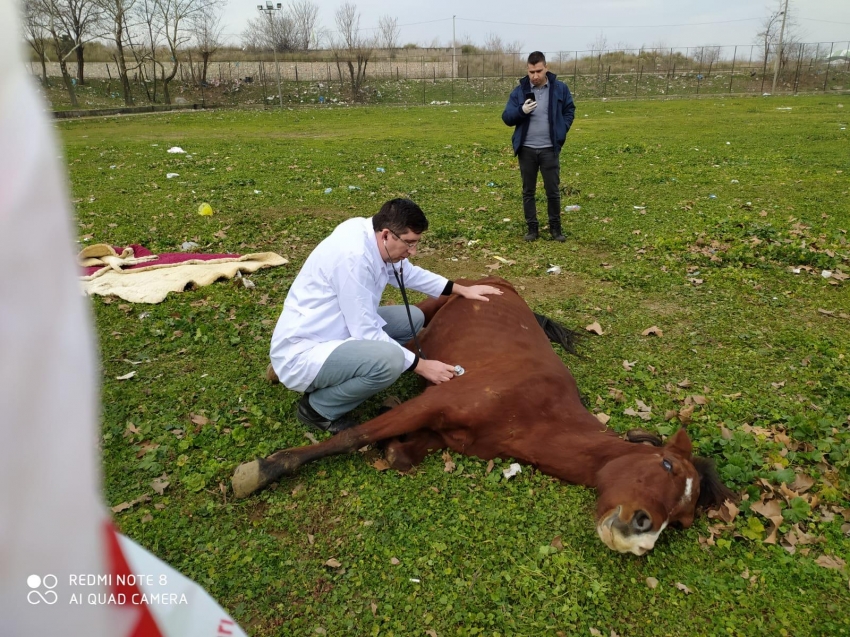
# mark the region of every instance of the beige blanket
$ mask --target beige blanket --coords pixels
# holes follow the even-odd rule
[[[169,292],[180,292],[189,287],[199,287],[208,285],[219,279],[235,277],[239,272],[252,273],[260,269],[287,264],[287,260],[278,254],[271,252],[249,254],[238,257],[207,260],[192,259],[178,263],[155,264],[126,270],[121,268],[154,260],[158,256],[136,258],[131,248],[126,248],[119,254],[109,244],[90,245],[78,255],[78,262],[81,267],[106,266],[91,275],[81,277],[83,289],[87,295],[114,295],[132,303],[158,303],[164,300]]]

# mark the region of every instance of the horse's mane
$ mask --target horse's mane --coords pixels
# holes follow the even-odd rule
[[[581,334],[566,328],[555,321],[545,316],[535,313],[536,318],[538,323],[543,330],[550,341],[560,345],[568,352],[577,356],[576,346]]]

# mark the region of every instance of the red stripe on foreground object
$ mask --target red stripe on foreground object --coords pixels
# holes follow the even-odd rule
[[[112,575],[111,591],[117,598],[127,600],[121,606],[125,612],[137,614],[137,620],[126,637],[164,637],[157,626],[149,608],[146,603],[132,604],[130,600],[142,598],[142,592],[131,576],[133,574],[121,549],[117,535],[112,525],[107,522],[105,530],[108,552],[107,558],[109,570]],[[125,583],[133,579],[132,585]],[[123,593],[123,597],[117,596]]]

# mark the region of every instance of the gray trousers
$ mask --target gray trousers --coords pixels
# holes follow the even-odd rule
[[[346,342],[334,349],[307,390],[310,395],[310,404],[318,413],[330,420],[335,420],[349,412],[373,395],[393,384],[405,370],[406,364],[404,354],[399,347],[391,343],[376,341],[355,340]],[[413,336],[404,305],[380,306],[377,313],[387,322],[383,329],[393,339],[401,344],[407,343]],[[412,305],[410,309],[415,332],[421,331],[426,318],[420,309]]]
[[[559,158],[552,147],[539,149],[522,146],[518,154],[519,166],[522,179],[522,190],[523,210],[526,221],[530,229],[538,228],[538,223],[535,199],[538,172],[542,175],[544,187],[547,199],[547,208],[550,230],[560,229],[561,225],[560,205],[561,201],[559,186],[560,182],[560,169]]]

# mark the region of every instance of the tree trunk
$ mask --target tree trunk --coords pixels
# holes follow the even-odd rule
[[[128,75],[121,36],[121,31],[119,27],[115,39],[117,51],[115,58],[122,87],[125,104],[127,106],[132,106],[133,102]]]
[[[211,54],[207,50],[202,52],[203,68],[202,66],[201,83],[206,84],[207,69],[209,61]]]
[[[46,69],[46,59],[44,54],[40,54],[40,59],[42,70],[43,81],[45,88],[50,86],[48,77]]]
[[[81,42],[77,47],[75,52],[77,60],[77,80],[80,85],[85,84],[84,77],[84,46]]]
[[[68,92],[72,107],[77,107],[78,103],[72,79],[68,71],[66,62],[60,57],[60,67],[64,83]]]
[[[169,84],[174,78],[176,76],[179,64],[177,60],[177,56],[176,51],[172,51],[172,57],[174,61],[170,72],[168,76],[163,75],[163,89],[164,103],[171,105],[171,99],[169,89]]]

